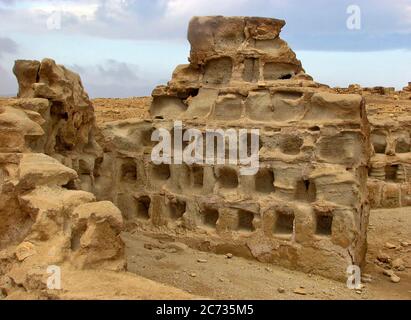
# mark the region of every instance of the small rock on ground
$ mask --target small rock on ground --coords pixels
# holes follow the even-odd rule
[[[296,294],[301,295],[305,295],[307,294],[305,290],[306,289],[299,287],[301,288],[297,288],[293,290],[295,291],[292,291]]]

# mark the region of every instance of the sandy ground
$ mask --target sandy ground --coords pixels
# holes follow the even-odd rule
[[[411,239],[411,208],[372,211],[371,222],[369,233],[369,250],[365,272],[372,276],[372,283],[365,283],[365,287],[360,294],[348,289],[345,284],[314,275],[310,275],[276,266],[236,257],[228,258],[223,255],[219,255],[193,250],[181,244],[169,243],[146,237],[137,233],[124,233],[123,238],[127,247],[126,251],[129,271],[158,282],[179,288],[193,294],[214,299],[411,299],[411,246],[404,248],[398,244],[405,239]],[[395,273],[402,278],[399,283],[392,283],[389,278],[382,274],[383,269],[373,263],[377,254],[381,249],[393,258],[402,257],[406,262],[406,270]],[[398,245],[398,249],[387,249],[383,246],[388,242]],[[302,289],[305,295],[294,293],[294,289]],[[280,288],[284,289],[283,293],[279,293]]]
[[[159,300],[190,300],[199,298],[175,287],[171,287],[128,272],[118,272],[102,270],[73,270],[63,267],[61,270],[61,290],[49,290],[43,291],[39,294],[34,292],[18,291],[11,294],[6,298],[9,300],[41,300],[45,299],[60,300]]]
[[[148,117],[148,110],[151,103],[152,97],[134,97],[132,98],[110,98],[112,99],[105,98],[101,98],[93,99],[92,101],[95,111],[97,124],[98,126],[106,122],[113,121],[122,120],[130,118],[143,118]]]

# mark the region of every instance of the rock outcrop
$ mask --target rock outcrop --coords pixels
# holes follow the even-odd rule
[[[112,200],[121,210],[128,226],[154,237],[160,233],[199,249],[219,253],[230,253],[338,279],[346,279],[346,267],[352,264],[361,265],[364,261],[369,210],[366,185],[369,156],[369,127],[362,97],[355,94],[338,94],[326,86],[316,83],[306,74],[295,54],[279,36],[284,21],[272,19],[240,17],[194,17],[190,23],[188,36],[191,46],[189,64],[177,66],[169,83],[154,89],[149,120],[130,119],[106,124],[102,130],[105,153],[95,180],[97,198]],[[256,175],[241,175],[241,165],[232,165],[227,160],[222,164],[197,163],[193,164],[154,164],[150,156],[155,144],[150,138],[157,128],[169,128],[173,142],[175,120],[182,120],[182,133],[194,127],[205,137],[208,129],[248,129],[247,140],[255,139],[250,129],[259,129],[259,153],[260,167]]]
[[[0,106],[0,286],[2,294],[8,296],[17,292],[30,293],[46,292],[47,268],[54,265],[70,270],[95,268],[116,271],[125,269],[124,245],[119,235],[123,227],[123,221],[120,210],[109,201],[97,202],[94,195],[86,191],[74,190],[78,176],[78,172],[61,163],[67,163],[77,169],[73,163],[81,157],[94,156],[100,151],[93,137],[94,116],[92,106],[82,87],[79,76],[61,66],[57,66],[52,60],[46,59],[41,62],[31,61],[17,61],[14,70],[18,79],[20,88],[19,94],[22,98],[10,100],[7,106]]]
[[[410,114],[411,106],[404,105],[400,106],[398,102],[392,100],[387,102],[381,103],[370,103],[368,107],[368,115],[372,129],[371,133],[372,155],[369,167],[369,177],[368,181],[369,191],[370,203],[373,208],[393,208],[411,206],[411,118]]]
[[[13,69],[19,84],[19,91],[18,98],[12,103],[16,108],[23,109],[27,112],[33,112],[40,115],[42,119],[40,125],[44,132],[41,138],[27,144],[31,151],[44,153],[57,159],[64,164],[78,172],[78,179],[73,182],[76,188],[93,192],[93,181],[89,179],[90,168],[94,167],[101,159],[103,151],[95,139],[96,126],[93,105],[84,89],[79,75],[56,63],[49,58],[42,61],[17,60]],[[32,132],[25,135],[32,135]]]
[[[93,108],[78,75],[48,59],[41,61],[17,61],[14,70],[19,83],[19,97],[0,109],[0,250],[0,287],[8,294],[22,287],[26,292],[44,289],[43,275],[37,272],[52,264],[60,265],[69,270],[99,268],[114,270],[124,270],[124,246],[119,236],[123,225],[150,236],[159,236],[185,243],[200,250],[233,254],[346,281],[347,266],[364,264],[369,208],[367,186],[367,168],[371,154],[370,131],[363,97],[358,94],[343,94],[316,82],[305,72],[295,54],[279,35],[285,22],[281,20],[249,17],[218,17],[193,17],[187,34],[191,45],[189,64],[177,66],[169,83],[153,90],[149,117],[145,119],[129,119],[105,124],[100,133],[101,148],[97,141]],[[189,129],[196,129],[205,142],[211,129],[218,129],[211,143],[222,140],[223,159],[209,158],[191,163],[181,163],[175,153],[171,155],[172,163],[153,163],[152,153],[156,146],[152,138],[157,129],[169,129],[174,153],[178,148],[176,141]],[[240,129],[247,130],[237,138],[246,142],[256,141],[258,166],[253,174],[244,174],[245,164],[231,163],[229,156],[238,144],[225,145],[227,131],[239,133]],[[187,139],[181,143],[186,147],[193,142]]]

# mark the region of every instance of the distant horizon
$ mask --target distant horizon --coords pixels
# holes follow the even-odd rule
[[[149,97],[151,96],[151,92],[156,86],[161,85],[165,85],[168,81],[167,79],[166,81],[154,85],[151,89],[151,91],[146,94],[138,95],[111,96],[95,96],[91,94],[87,88],[86,84],[82,81],[85,90],[91,99],[106,98],[104,99],[114,98],[112,99],[119,98],[130,98]],[[350,83],[345,86],[333,86],[328,83],[317,81],[314,77],[314,81],[315,81],[321,84],[330,86],[332,88],[348,88],[349,85],[359,85],[363,88],[383,87],[388,88],[395,88],[395,91],[401,91],[405,87],[406,87],[411,80],[405,83],[399,87],[383,85],[377,84],[364,86],[359,83],[355,82],[354,80]],[[5,98],[13,98],[17,97],[18,93],[18,86],[17,79],[15,79],[16,89],[15,93],[0,93],[0,97]],[[82,74],[74,70],[70,70],[79,74],[80,78],[82,78]],[[35,59],[22,59],[25,60],[37,60]],[[57,60],[56,63],[62,65]],[[172,74],[170,72],[170,80]],[[307,73],[310,75],[312,74]]]

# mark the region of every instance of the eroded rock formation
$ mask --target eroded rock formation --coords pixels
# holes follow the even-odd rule
[[[170,83],[153,89],[153,102],[150,109],[151,118],[145,120],[131,119],[106,124],[103,129],[105,155],[94,178],[96,196],[100,199],[109,199],[119,206],[128,225],[152,236],[162,235],[185,242],[194,248],[221,253],[232,253],[338,279],[346,279],[346,267],[352,264],[361,265],[364,260],[369,209],[366,184],[369,155],[369,129],[362,96],[354,94],[337,94],[332,90],[315,82],[306,74],[294,53],[279,36],[284,20],[238,17],[194,17],[190,23],[188,37],[191,44],[190,64],[177,66]],[[232,165],[185,164],[153,165],[150,156],[154,144],[149,137],[156,128],[173,129],[174,120],[183,120],[183,130],[194,127],[204,133],[211,128],[260,128],[260,170],[253,176],[240,175],[240,167]]]
[[[119,236],[124,220],[127,227],[150,236],[180,241],[200,250],[237,255],[342,280],[346,279],[347,265],[364,263],[369,209],[367,186],[367,167],[370,155],[370,131],[363,98],[357,94],[341,94],[316,82],[305,72],[295,54],[279,36],[285,22],[274,18],[220,17],[193,17],[187,33],[191,46],[189,64],[177,66],[169,84],[155,88],[148,119],[130,119],[104,124],[100,136],[102,147],[95,141],[95,124],[93,108],[78,75],[48,59],[41,61],[17,61],[14,70],[19,83],[19,97],[0,109],[0,249],[1,287],[11,291],[21,287],[28,291],[44,287],[44,280],[32,281],[33,270],[42,269],[49,264],[57,264],[76,269],[93,268],[120,270],[124,269],[123,244]],[[259,171],[254,175],[241,175],[241,166],[230,164],[154,164],[150,156],[153,149],[152,133],[159,128],[173,130],[174,120],[182,120],[183,130],[195,127],[204,135],[208,129],[259,129]],[[246,139],[255,139],[250,133]]]
[[[411,117],[409,114],[409,108],[384,104],[374,104],[369,106],[368,111],[368,115],[372,128],[371,135],[372,151],[373,151],[369,169],[369,178],[368,182],[370,199],[370,203],[373,208],[391,208],[411,206]]]
[[[377,87],[365,88],[358,85],[351,85],[347,88],[334,88],[337,92],[350,93],[357,93],[363,95],[367,102],[367,115],[370,122],[371,132],[370,131],[371,153],[371,158],[368,173],[368,184],[370,204],[372,208],[394,208],[411,206],[411,119],[410,115],[411,109],[411,103],[409,103],[411,96],[409,86],[403,88],[403,90],[397,91],[393,88]]]
[[[113,203],[105,201],[97,202],[94,195],[88,192],[74,189],[78,176],[75,160],[79,157],[95,156],[100,151],[93,138],[94,115],[92,106],[81,84],[80,77],[49,59],[41,61],[17,61],[14,70],[18,79],[20,88],[19,94],[22,98],[10,100],[7,106],[0,106],[0,285],[1,293],[7,296],[21,290],[26,293],[46,291],[47,268],[52,265],[73,269],[98,268],[108,270],[125,270],[124,252],[124,245],[119,236],[122,229],[123,219],[119,210]],[[67,163],[76,170],[61,164]]]

